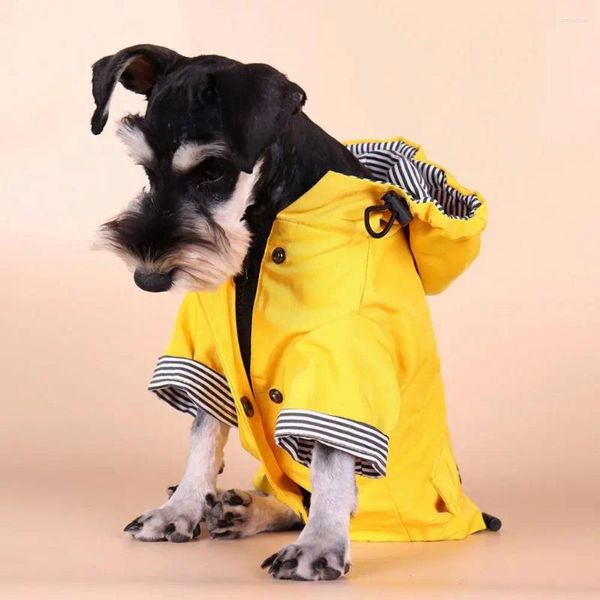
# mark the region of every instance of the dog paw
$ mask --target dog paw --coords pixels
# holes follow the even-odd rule
[[[248,492],[234,489],[230,489],[216,497],[210,493],[205,497],[208,509],[205,515],[206,525],[210,536],[214,539],[237,539],[247,534],[247,525],[251,517],[253,498]]]
[[[268,572],[276,579],[286,579],[306,581],[332,580],[337,579],[349,572],[350,564],[348,558],[347,549],[343,543],[336,545],[330,545],[317,541],[312,543],[299,543],[286,546],[280,551],[270,556],[261,564],[261,568],[268,568]]]
[[[143,541],[168,541],[178,543],[186,542],[196,538],[200,535],[200,517],[187,513],[176,506],[166,505],[160,508],[149,511],[136,518],[125,527],[124,531],[130,533],[133,539]]]

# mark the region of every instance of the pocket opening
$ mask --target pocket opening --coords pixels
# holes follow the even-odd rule
[[[429,475],[429,479],[439,496],[435,506],[436,510],[441,513],[449,513],[455,516],[459,514],[460,483],[457,468],[450,448],[444,443],[443,443]]]

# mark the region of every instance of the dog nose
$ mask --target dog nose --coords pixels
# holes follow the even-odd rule
[[[152,292],[161,292],[169,290],[172,284],[172,271],[167,273],[153,272],[147,272],[138,268],[135,270],[134,277],[134,281],[138,287],[145,291]]]

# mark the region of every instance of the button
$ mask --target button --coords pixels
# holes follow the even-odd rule
[[[280,264],[283,263],[286,259],[286,253],[283,247],[277,247],[273,250],[272,254],[272,258],[273,260],[276,264]]]
[[[277,389],[271,389],[269,392],[269,398],[275,403],[280,404],[283,400],[283,396],[281,392]]]
[[[254,413],[254,409],[252,404],[249,398],[245,396],[242,396],[240,400],[245,413],[247,417],[252,417]]]

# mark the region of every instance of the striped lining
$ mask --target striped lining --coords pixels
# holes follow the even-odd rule
[[[419,148],[400,141],[389,141],[387,142],[370,142],[353,144],[346,146],[369,170],[378,181],[397,185],[405,190],[416,203],[432,202],[442,213],[450,218],[465,220],[471,218],[481,203],[475,194],[464,195],[447,183],[446,173],[442,169],[427,162],[415,160],[414,156]]]
[[[234,401],[227,381],[224,376],[203,364],[188,358],[165,355],[159,358],[149,385],[148,389],[175,408],[179,410],[196,416],[198,409],[202,409],[218,420],[230,426],[237,426],[237,419]]]
[[[388,449],[388,437],[377,429],[367,424],[310,410],[290,409],[282,409],[278,416],[274,434],[276,444],[287,452],[297,461],[310,468],[313,447],[316,441],[351,454],[355,457],[355,474],[375,478],[385,477]]]

